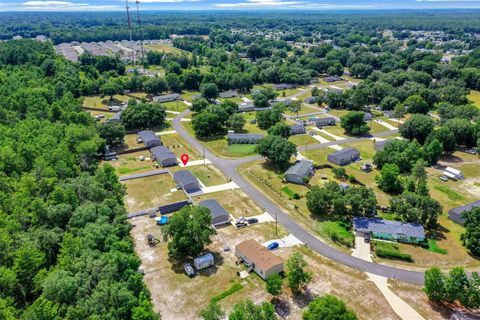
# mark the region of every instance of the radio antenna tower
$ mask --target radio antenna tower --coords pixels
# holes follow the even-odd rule
[[[135,65],[135,55],[133,46],[132,35],[131,21],[129,9],[128,0],[126,0],[126,7],[128,22],[129,36],[131,53],[131,57],[132,65]]]
[[[138,0],[136,0],[136,5],[137,13],[138,23],[140,30],[141,36],[140,40],[141,50],[141,57],[143,62],[144,60],[144,47],[143,43],[144,39],[144,32],[143,27],[141,23],[140,15],[139,10],[139,5],[140,1]]]

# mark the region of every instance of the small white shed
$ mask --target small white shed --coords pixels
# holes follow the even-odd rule
[[[463,173],[459,170],[450,167],[446,167],[444,171],[442,172],[443,174],[444,175],[450,179],[455,180],[463,180],[464,178]]]

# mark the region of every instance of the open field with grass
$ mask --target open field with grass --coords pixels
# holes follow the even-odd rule
[[[306,114],[314,113],[315,112],[319,112],[319,110],[302,104],[301,109],[298,114],[299,114],[299,116]],[[292,112],[289,108],[286,108],[285,113],[286,114],[290,116],[296,116],[297,114],[296,112]],[[300,101],[300,96],[299,99]],[[303,102],[303,99],[302,100]]]
[[[175,133],[176,134],[170,134],[161,136],[161,140],[163,145],[169,148],[178,158],[185,153],[189,155],[190,160],[195,160],[202,159],[202,155],[200,154],[186,142],[179,135]]]
[[[298,146],[304,146],[307,144],[315,144],[320,142],[311,136],[307,134],[299,134],[301,135],[296,135],[290,136],[288,140],[297,145]]]
[[[169,191],[177,187],[172,177],[168,174],[161,174],[155,176],[147,177],[139,179],[129,180],[122,183],[126,186],[125,204],[129,212],[133,212],[141,210],[160,206],[180,201],[186,199],[186,197],[182,190],[177,190],[173,192]]]
[[[468,96],[469,101],[470,101],[475,104],[479,109],[480,107],[480,91],[478,91],[472,90]]]
[[[179,100],[175,101],[174,101],[162,103],[160,104],[163,106],[168,110],[179,112],[183,112],[185,110],[189,108],[183,101]]]
[[[104,96],[104,97],[97,95],[94,96],[87,96],[83,97],[83,106],[93,108],[98,108],[108,110],[109,105],[110,106],[117,106],[122,103],[125,103],[132,98],[126,95],[114,95],[112,100],[111,101],[109,96]]]
[[[263,213],[264,211],[254,202],[240,189],[236,189],[232,190],[226,190],[222,191],[195,197],[195,201],[198,202],[209,199],[214,199],[218,201],[226,210],[236,218],[241,217],[246,217],[258,215]]]
[[[151,45],[149,44],[144,46],[146,47],[144,48],[149,49],[157,52],[172,53],[185,54],[189,54],[189,52],[173,47],[173,45],[167,44],[153,44]]]
[[[150,160],[151,153],[147,150],[137,152],[119,155],[117,160],[106,161],[115,168],[117,175],[121,176],[125,175],[129,175],[138,173],[151,171],[156,169],[156,163]],[[146,160],[142,161],[139,159],[142,155]]]
[[[218,156],[228,158],[232,158],[245,157],[250,156],[256,154],[256,145],[248,144],[235,144],[229,145],[226,137],[215,137],[217,138],[204,139],[199,141],[207,147]],[[183,123],[184,127],[189,131],[192,136],[195,136],[193,129],[190,123]]]
[[[183,99],[190,102],[193,100],[193,96],[198,95],[201,93],[198,91],[190,91],[186,90],[188,91],[183,91],[183,93],[181,95],[182,99]]]

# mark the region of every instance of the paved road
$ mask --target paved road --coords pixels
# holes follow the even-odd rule
[[[266,211],[272,215],[277,215],[278,222],[284,226],[289,232],[317,253],[345,265],[370,273],[410,283],[418,284],[422,284],[424,280],[424,276],[423,272],[410,271],[365,261],[347,254],[327,245],[318,238],[310,233],[297,223],[279,207],[260,192],[237,172],[236,169],[240,164],[261,158],[257,156],[236,160],[229,160],[218,157],[205,147],[205,155],[210,161],[228,177],[232,179],[244,192]],[[186,142],[201,153],[204,149],[203,145],[193,137],[189,135],[180,122],[180,119],[186,115],[190,111],[185,111],[173,120],[172,126]],[[316,148],[324,147],[328,144],[317,144]],[[334,142],[334,144],[347,143],[343,140]],[[351,142],[359,139],[357,138],[352,138]]]

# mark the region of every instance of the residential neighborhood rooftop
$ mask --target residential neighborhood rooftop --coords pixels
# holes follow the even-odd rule
[[[397,221],[387,220],[382,219],[378,218],[354,217],[353,221],[354,229],[359,231],[368,232],[382,233],[395,234],[405,235],[410,237],[421,238],[425,238],[425,234],[423,226],[419,224],[407,223]]]

